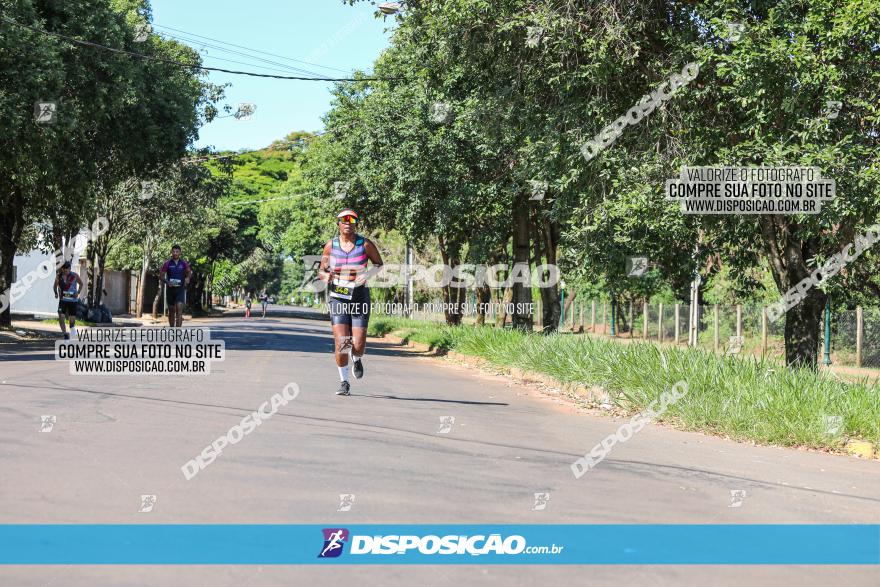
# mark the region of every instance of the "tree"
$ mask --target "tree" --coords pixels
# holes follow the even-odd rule
[[[0,58],[4,65],[0,83],[7,92],[0,104],[4,147],[0,167],[17,170],[0,189],[0,202],[5,210],[0,226],[0,287],[4,290],[11,284],[13,259],[23,227],[30,219],[51,221],[55,247],[102,211],[102,201],[114,194],[118,183],[132,176],[142,175],[180,157],[196,135],[198,124],[211,115],[211,105],[221,90],[199,80],[199,74],[187,68],[71,42],[66,38],[81,39],[125,51],[197,63],[198,54],[178,43],[162,41],[155,36],[136,46],[132,15],[113,9],[137,7],[147,16],[149,5],[124,2],[113,4],[106,0],[43,2],[27,0],[7,0],[2,5],[4,17],[0,39]],[[33,107],[37,100],[54,101],[57,107],[55,124],[40,124],[33,119]],[[109,238],[93,245],[92,254],[105,258]],[[0,316],[0,324],[10,324],[8,307]],[[100,260],[97,284],[100,293]]]

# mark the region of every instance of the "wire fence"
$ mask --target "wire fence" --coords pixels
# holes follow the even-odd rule
[[[695,346],[727,354],[760,356],[781,361],[784,357],[785,315],[773,322],[766,317],[766,308],[759,306],[700,305],[695,328],[690,304],[678,303],[623,304],[612,311],[609,300],[575,300],[568,305],[559,326],[564,331],[612,335],[619,338],[639,339],[672,344],[689,345],[696,336]],[[831,312],[828,357],[832,364],[871,368],[880,368],[880,307],[860,308]],[[818,349],[825,361],[824,319],[820,329]]]
[[[564,333],[585,333],[687,346],[694,335],[698,347],[724,354],[761,357],[784,361],[784,347],[785,315],[774,321],[768,320],[764,307],[753,305],[728,306],[724,305],[699,305],[698,318],[694,329],[690,303],[626,303],[614,308],[609,300],[576,298],[563,301],[564,312],[557,327]],[[831,312],[828,360],[835,365],[872,368],[880,368],[880,306]],[[438,302],[418,304],[411,318],[442,323],[446,318]],[[510,325],[510,316],[504,317],[504,307],[494,299],[484,317],[485,324]],[[541,300],[536,295],[533,299],[533,318],[535,330],[543,330]],[[824,320],[820,327],[818,350],[821,362],[825,360]],[[477,322],[476,313],[465,313],[462,322],[469,325]]]

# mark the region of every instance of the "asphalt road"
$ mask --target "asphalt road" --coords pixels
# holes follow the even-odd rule
[[[390,344],[371,340],[365,360],[366,378],[353,382],[351,397],[334,396],[338,381],[327,323],[274,314],[265,319],[231,317],[189,323],[212,327],[212,337],[225,340],[228,357],[204,377],[69,375],[67,363],[54,361],[52,341],[0,344],[0,523],[253,523],[257,524],[492,523],[880,523],[880,467],[877,462],[811,452],[755,446],[650,425],[579,480],[572,475],[570,465],[623,421],[586,412],[547,392]],[[880,584],[880,568],[861,566],[635,566],[434,566],[173,566],[0,566],[0,585],[237,585],[296,585],[311,582],[362,585],[609,585],[621,583],[659,585]],[[302,389],[297,398],[188,482],[180,472],[181,465],[292,381]],[[138,512],[143,494],[157,495],[153,512]],[[51,433],[40,432],[42,414],[57,416]],[[535,511],[535,492],[551,494],[546,509]],[[350,511],[340,511],[340,494],[355,495]],[[746,491],[739,507],[731,507],[731,491]],[[449,432],[439,434],[442,417],[455,417]]]

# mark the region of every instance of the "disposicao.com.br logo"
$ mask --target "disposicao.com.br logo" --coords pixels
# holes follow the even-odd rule
[[[524,537],[520,535],[510,535],[503,538],[501,534],[477,535],[422,535],[349,535],[349,531],[344,528],[323,529],[323,548],[318,558],[334,558],[340,556],[346,543],[350,544],[349,555],[404,555],[417,553],[423,555],[465,555],[478,556],[483,555],[560,554],[564,547],[553,544],[549,546],[528,546]]]

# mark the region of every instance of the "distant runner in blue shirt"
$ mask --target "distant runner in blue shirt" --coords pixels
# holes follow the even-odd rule
[[[181,258],[181,247],[175,244],[171,249],[172,257],[164,263],[160,271],[160,282],[166,285],[166,305],[168,309],[169,327],[182,327],[186,288],[190,282],[191,269],[187,262]]]

